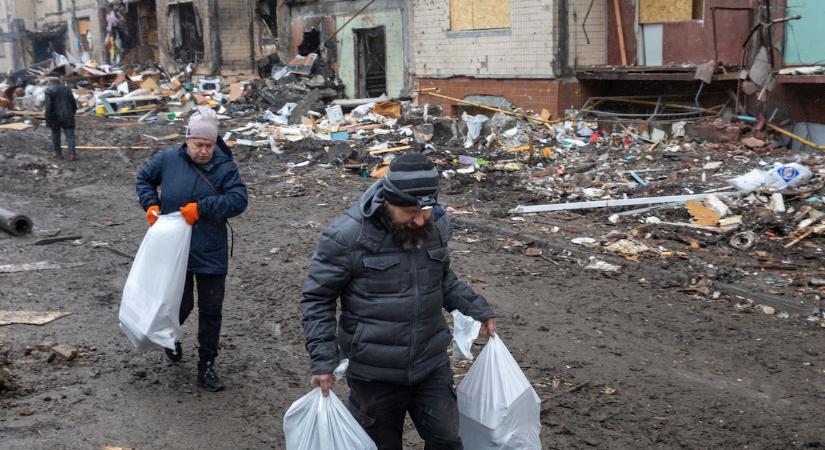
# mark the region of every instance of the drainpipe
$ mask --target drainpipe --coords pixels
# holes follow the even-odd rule
[[[256,56],[255,47],[256,47],[255,40],[254,26],[255,20],[255,9],[253,9],[252,0],[247,0],[248,24],[248,30],[250,46],[250,70],[253,74],[257,72]]]
[[[210,32],[209,44],[211,48],[211,57],[210,72],[214,75],[218,75],[220,71],[222,63],[222,56],[220,35],[221,31],[218,21],[219,12],[218,5],[218,0],[209,0],[207,6],[209,10],[208,12],[208,16]]]

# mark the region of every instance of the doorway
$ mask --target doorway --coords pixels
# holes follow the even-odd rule
[[[386,65],[386,43],[384,27],[354,30],[355,42],[355,73],[356,87],[355,92],[357,97],[377,97],[386,93],[387,88]]]
[[[203,61],[204,57],[204,44],[201,20],[193,3],[181,3],[179,4],[169,5],[169,23],[171,34],[172,54],[175,60],[180,63],[199,62]]]

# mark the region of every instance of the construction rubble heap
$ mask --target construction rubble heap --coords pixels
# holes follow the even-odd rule
[[[223,121],[223,140],[237,151],[272,152],[289,166],[289,176],[298,176],[311,167],[335,168],[353,176],[382,178],[394,156],[410,150],[426,154],[439,166],[445,193],[467,195],[475,201],[450,211],[457,215],[483,212],[517,226],[544,214],[606,226],[610,231],[595,227],[592,235],[571,237],[571,244],[636,261],[649,257],[690,260],[691,254],[712,246],[725,249],[720,255],[752,258],[749,264],[732,264],[738,270],[720,275],[734,280],[748,276],[752,267],[771,267],[783,273],[769,281],[781,285],[813,285],[802,290],[816,294],[822,281],[792,274],[806,264],[813,270],[822,250],[807,238],[825,232],[822,175],[825,171],[825,160],[816,149],[799,148],[810,143],[761,117],[735,116],[724,108],[700,108],[678,99],[613,97],[596,98],[564,117],[554,118],[546,111],[537,112],[494,107],[455,99],[461,117],[446,117],[440,108],[427,104],[431,97],[445,97],[432,90],[422,90],[402,99],[346,99],[333,71],[311,57],[313,64],[274,66],[268,78],[225,83],[222,79],[193,79],[189,69],[171,75],[156,67],[139,69],[88,65],[65,65],[55,68],[73,87],[81,112],[117,120],[165,123],[180,130],[196,105],[210,105]],[[22,86],[5,85],[3,103],[7,123],[1,128],[26,129],[42,116],[44,82]],[[42,82],[47,72],[31,70],[29,75]],[[559,226],[538,226],[542,232],[557,233]],[[606,263],[595,268],[611,272],[616,266]],[[782,248],[796,248],[789,256]]]

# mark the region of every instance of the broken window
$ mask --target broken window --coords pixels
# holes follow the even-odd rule
[[[123,57],[130,62],[143,62],[151,60],[158,60],[157,50],[158,48],[158,30],[155,0],[140,0],[127,4],[124,20],[125,24],[120,24],[127,30],[126,34],[132,38],[133,45],[129,47],[124,46],[124,52],[129,52]]]
[[[451,30],[458,31],[496,29],[511,28],[510,5],[510,0],[450,0],[450,16]]]
[[[265,29],[270,37],[277,37],[277,19],[276,14],[277,4],[277,0],[258,0],[256,11],[263,23]]]
[[[354,30],[356,42],[356,97],[377,97],[386,93],[387,86],[386,75],[386,50],[385,31],[384,27]]]
[[[77,23],[78,29],[78,33],[80,37],[80,43],[82,51],[88,52],[92,51],[90,36],[91,38],[91,20],[87,17],[83,18],[79,18]]]
[[[201,21],[193,4],[193,2],[170,5],[168,12],[172,51],[173,58],[179,62],[198,62],[203,61],[204,51],[204,46]]]
[[[299,45],[298,50],[299,55],[303,56],[307,56],[312,53],[319,53],[320,43],[321,45],[320,36],[320,32],[314,28],[309,31],[303,33],[303,42]]]

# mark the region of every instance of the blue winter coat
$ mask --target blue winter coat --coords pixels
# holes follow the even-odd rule
[[[195,164],[187,153],[186,143],[178,148],[168,149],[158,154],[143,167],[137,177],[136,188],[140,204],[145,210],[154,205],[160,205],[161,214],[173,213],[186,204],[197,201],[200,219],[193,225],[188,266],[190,272],[210,274],[226,274],[228,270],[228,243],[226,225],[227,219],[239,215],[246,209],[248,200],[246,187],[240,177],[239,170],[232,157],[232,153],[223,141],[219,139],[211,161],[204,164]],[[195,166],[203,173],[219,192],[215,192],[195,170]],[[157,194],[160,187],[161,195]]]

